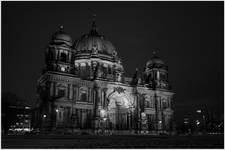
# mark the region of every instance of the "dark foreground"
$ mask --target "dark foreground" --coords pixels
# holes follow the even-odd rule
[[[116,135],[112,136],[104,136],[82,135],[29,135],[26,136],[24,135],[19,136],[2,136],[2,148],[224,148],[224,135],[213,135],[191,136],[149,136],[145,135],[117,136]]]

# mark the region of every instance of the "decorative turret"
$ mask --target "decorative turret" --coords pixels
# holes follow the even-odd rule
[[[168,67],[166,65],[158,55],[156,51],[154,49],[152,58],[146,63],[145,69],[143,73],[143,84],[148,87],[153,88],[153,87],[155,83],[156,88],[169,89],[170,89],[168,82]]]
[[[46,50],[46,63],[47,67],[46,67],[45,71],[54,71],[66,73],[71,73],[72,67],[72,39],[67,33],[63,31],[63,26],[60,26],[59,30],[55,32],[52,36],[51,40]]]
[[[66,47],[71,47],[72,45],[72,40],[71,36],[70,36],[65,32],[63,30],[63,26],[60,26],[60,29],[52,35],[52,39],[51,44],[62,45]]]

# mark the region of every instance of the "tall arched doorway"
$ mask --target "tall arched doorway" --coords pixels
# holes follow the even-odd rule
[[[126,94],[113,94],[113,95],[109,97],[108,111],[108,115],[109,123],[111,129],[120,130],[127,130],[129,128],[130,122],[130,111],[129,106],[130,108],[129,99],[124,95]]]

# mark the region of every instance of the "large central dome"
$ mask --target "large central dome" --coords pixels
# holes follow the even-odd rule
[[[97,31],[95,21],[93,21],[92,26],[92,28],[89,33],[82,36],[81,38],[76,41],[74,46],[75,50],[79,53],[92,53],[94,51],[98,51],[96,52],[101,53],[111,55],[116,55],[116,51],[115,48],[110,41],[106,40],[104,36],[99,34]]]

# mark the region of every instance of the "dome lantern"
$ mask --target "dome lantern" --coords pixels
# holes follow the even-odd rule
[[[147,60],[146,67],[151,68],[162,68],[160,67],[165,68],[167,68],[163,60],[159,57],[158,52],[158,50],[153,50],[153,54],[152,52],[153,56],[152,57],[148,62]]]
[[[168,82],[168,68],[167,66],[158,55],[156,50],[154,50],[153,53],[153,55],[149,61],[147,61],[144,72],[143,73],[143,84],[148,87],[153,88],[169,89],[170,87],[169,83]]]
[[[95,35],[99,35],[97,31],[97,27],[95,19],[96,15],[94,13],[93,18],[91,29],[89,33],[90,34]]]
[[[63,31],[63,26],[61,25],[59,29],[57,29],[59,30],[55,32],[52,36],[52,43],[58,44],[62,44],[63,43],[70,47],[72,46],[72,40],[71,36],[67,34],[67,33]]]

